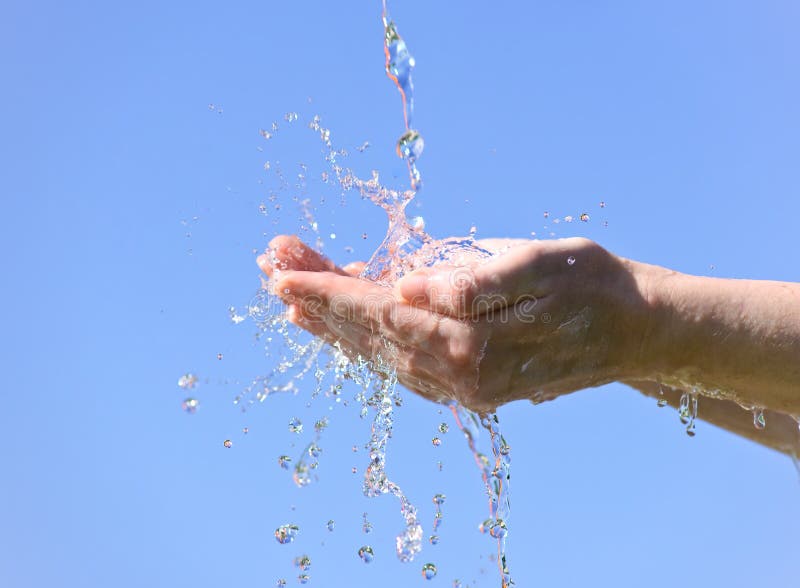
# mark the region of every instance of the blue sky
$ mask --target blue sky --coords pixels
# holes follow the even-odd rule
[[[266,143],[258,132],[290,111],[320,116],[357,167],[379,169],[386,179],[402,172],[392,147],[403,129],[399,97],[384,75],[379,2],[76,3],[6,2],[0,22],[0,145],[3,360],[0,406],[0,586],[271,586],[279,576],[295,583],[291,558],[307,552],[313,559],[312,585],[448,586],[455,577],[479,586],[496,585],[489,544],[476,530],[486,511],[479,478],[462,439],[452,428],[438,449],[429,442],[442,420],[436,406],[406,394],[390,452],[390,471],[421,509],[429,529],[435,492],[447,493],[440,545],[427,547],[416,563],[402,566],[391,554],[401,518],[392,499],[365,500],[350,468],[363,466],[368,425],[351,410],[298,396],[274,397],[243,416],[230,401],[249,381],[271,367],[250,323],[230,325],[226,308],[246,303],[259,283],[254,257],[275,233],[297,231],[300,222],[286,193],[284,211],[264,217],[257,207],[268,198],[263,162],[305,163],[315,174],[324,169],[318,144],[294,128]],[[413,0],[391,6],[399,27],[417,60],[415,124],[427,144],[419,163],[426,185],[413,209],[437,236],[465,234],[474,223],[480,236],[587,236],[622,255],[696,274],[798,281],[796,227],[800,212],[800,34],[800,7],[790,1],[436,3]],[[521,403],[500,409],[501,422],[513,452],[509,563],[519,586],[552,585],[647,586],[784,586],[796,584],[800,487],[790,460],[701,423],[693,440],[684,435],[676,414],[621,386],[611,385],[536,407]],[[381,211],[354,200],[320,208],[327,253],[341,262],[370,255],[386,227]],[[292,415],[310,424],[323,413],[332,416],[318,483],[299,491],[277,465],[277,455],[303,449],[285,427]],[[181,412],[177,378],[188,370],[200,375],[200,411],[191,417]],[[289,547],[276,544],[271,532],[286,521],[301,524],[301,537]],[[437,563],[440,575],[427,585],[418,572],[425,560]],[[355,555],[361,544],[373,545],[377,560],[365,567]],[[584,213],[591,222],[553,225],[552,218]],[[369,536],[359,530],[363,511],[375,527]],[[330,517],[338,522],[333,534],[323,527]],[[361,160],[352,150],[369,140]]]

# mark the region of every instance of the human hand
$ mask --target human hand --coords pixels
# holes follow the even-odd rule
[[[372,358],[379,354],[395,363],[399,380],[410,389],[434,400],[456,399],[473,410],[488,411],[508,401],[527,397],[536,402],[619,379],[645,376],[644,354],[648,317],[644,274],[637,265],[612,255],[593,242],[581,238],[549,241],[489,240],[477,243],[485,249],[504,252],[486,261],[473,261],[462,267],[430,267],[404,277],[393,290],[353,276],[359,266],[340,269],[292,237],[280,237],[272,242],[269,255],[259,257],[259,265],[271,276],[280,270],[273,288],[289,306],[289,319],[331,343],[338,342],[347,353]]]

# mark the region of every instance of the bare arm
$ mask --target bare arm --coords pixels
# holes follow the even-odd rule
[[[659,268],[637,264],[639,271],[646,275],[647,293],[654,309],[648,329],[648,358],[653,374],[669,385],[684,389],[700,388],[701,393],[722,396],[746,406],[758,406],[791,415],[800,415],[800,284],[765,281],[721,279],[686,275]]]
[[[292,237],[281,237],[272,242],[270,254],[259,257],[259,265],[277,281],[275,290],[290,307],[289,317],[295,323],[352,354],[372,357],[390,342],[399,379],[405,386],[433,400],[455,399],[476,411],[488,411],[511,400],[527,398],[536,403],[614,381],[626,382],[650,395],[660,381],[677,390],[686,390],[713,397],[701,400],[700,418],[787,453],[798,443],[794,419],[800,412],[800,284],[693,277],[621,258],[585,238],[542,241],[485,241],[485,248],[505,251],[486,262],[466,263],[463,267],[431,267],[405,277],[392,290],[354,276],[359,267],[339,269]],[[753,428],[752,415],[735,404],[766,408],[769,434]]]

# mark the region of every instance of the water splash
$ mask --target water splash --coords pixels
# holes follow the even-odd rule
[[[508,532],[507,523],[510,513],[510,448],[500,432],[499,419],[495,413],[481,416],[455,403],[450,403],[450,407],[459,428],[464,434],[471,452],[480,470],[489,500],[489,517],[481,525],[481,531],[488,534],[497,541],[497,562],[501,577],[501,588],[509,588],[515,585],[510,575],[505,554],[505,545]],[[490,437],[493,461],[478,450],[477,443],[481,427],[489,432]]]

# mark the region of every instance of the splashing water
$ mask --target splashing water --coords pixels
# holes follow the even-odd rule
[[[415,507],[386,472],[386,450],[394,422],[394,409],[403,403],[398,389],[393,346],[388,340],[372,358],[348,358],[337,345],[328,349],[320,339],[304,339],[289,325],[279,300],[271,291],[271,283],[264,283],[244,309],[230,308],[231,321],[238,324],[249,318],[257,324],[261,335],[268,341],[283,340],[285,351],[271,372],[254,380],[234,401],[244,410],[276,393],[299,393],[302,379],[313,376],[315,384],[311,399],[322,393],[324,376],[332,374],[335,383],[325,392],[338,403],[344,381],[351,380],[361,391],[356,398],[361,404],[361,418],[372,414],[371,435],[366,447],[369,456],[361,490],[367,498],[390,494],[398,500],[405,525],[396,538],[396,553],[401,562],[411,562],[421,550],[424,533]],[[323,183],[336,182],[344,194],[352,191],[381,207],[387,214],[389,226],[385,237],[366,265],[361,277],[390,288],[404,274],[422,267],[465,260],[485,261],[493,254],[475,245],[474,230],[467,238],[436,241],[426,234],[424,219],[418,217],[409,223],[404,210],[423,185],[417,162],[424,148],[423,136],[412,125],[414,103],[412,73],[415,62],[395,23],[391,20],[384,0],[382,15],[386,74],[398,89],[402,98],[404,129],[397,142],[397,154],[407,163],[410,189],[398,190],[381,185],[378,172],[374,170],[370,179],[364,180],[339,162],[347,153],[333,147],[331,133],[316,115],[307,126],[322,141],[331,173],[323,172]],[[503,587],[513,586],[504,557],[508,514],[509,450],[500,433],[498,418],[493,414],[481,416],[454,404],[451,409],[480,468],[490,499],[489,534],[498,541],[498,561]],[[323,427],[315,428],[316,436],[302,452],[293,469],[293,481],[300,487],[308,485],[319,454],[319,440]],[[495,464],[475,448],[480,426],[489,432]],[[322,239],[307,202],[294,198],[303,207],[305,224],[317,237],[316,247],[322,248]],[[295,527],[285,525],[276,530],[276,539],[281,543],[291,542],[298,531]],[[263,166],[280,180],[282,189],[290,189],[290,184],[277,162]],[[437,495],[434,499],[437,509],[433,531],[437,531],[442,519],[441,506],[445,496]],[[436,576],[436,566],[425,563],[423,574],[428,580]],[[372,550],[365,545],[358,554],[366,563],[373,558]],[[299,420],[292,419],[289,430],[299,434],[303,429]],[[273,123],[271,130],[261,133],[265,139],[274,137],[279,125]],[[285,268],[277,258],[272,258],[276,277]],[[291,460],[285,455],[278,460],[282,468],[289,469]],[[305,188],[305,169],[303,165],[298,186]],[[291,123],[299,117],[291,112],[284,120]],[[438,428],[441,434],[447,433],[448,427],[444,423]],[[436,436],[433,442],[437,446],[442,440]]]
[[[509,491],[510,473],[510,448],[500,432],[499,421],[495,413],[481,417],[456,403],[451,403],[450,407],[459,428],[464,434],[471,452],[481,472],[489,500],[489,518],[482,523],[480,529],[483,533],[487,533],[497,541],[497,561],[501,579],[501,588],[511,588],[514,584],[508,569],[505,552],[505,543],[508,532],[507,523],[510,513],[510,495]],[[489,432],[494,462],[478,450],[477,442],[481,426]]]

